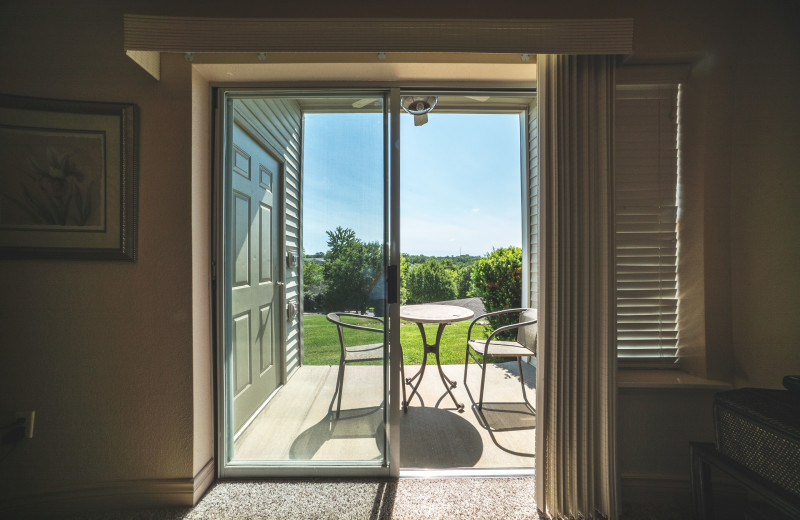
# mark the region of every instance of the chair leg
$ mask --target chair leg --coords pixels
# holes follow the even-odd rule
[[[467,383],[467,375],[469,356],[469,345],[467,345],[466,349],[465,360],[464,381],[465,387]]]
[[[338,378],[337,379],[337,390],[338,394],[337,403],[337,410],[336,417],[338,418],[340,414],[343,389],[344,371],[346,366],[344,362],[340,362]]]
[[[482,369],[481,382],[479,400],[479,404],[478,408],[482,411],[482,405],[483,401],[484,391],[485,380],[487,368],[487,356],[484,352],[483,357]]]
[[[406,389],[406,383],[404,367],[403,353],[402,346],[400,348],[401,379],[401,383],[403,400],[402,404],[404,412],[407,412],[408,408],[407,394]]]
[[[523,398],[526,404],[530,406],[527,398],[525,386],[524,379],[523,369],[521,361],[521,357],[517,356],[518,364],[518,365],[520,373],[520,379],[522,390]]]

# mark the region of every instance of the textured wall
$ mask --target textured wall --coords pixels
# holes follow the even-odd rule
[[[191,478],[193,461],[192,354],[192,284],[190,142],[191,100],[188,64],[182,59],[166,59],[161,83],[149,77],[122,53],[122,9],[103,3],[75,6],[80,16],[66,3],[18,3],[4,3],[0,11],[0,92],[63,99],[137,103],[140,109],[138,262],[33,260],[0,262],[0,308],[2,339],[0,370],[0,410],[36,409],[36,435],[4,459],[0,470],[0,497],[47,492],[119,480]]]
[[[800,104],[796,89],[800,81],[800,37],[787,6],[780,9],[760,10],[757,17],[741,25],[741,32],[749,36],[737,42],[736,76],[737,80],[736,98],[732,107],[733,133],[731,172],[732,337],[734,348],[734,372],[736,385],[781,388],[781,377],[787,374],[800,374],[800,344],[796,326],[800,309],[800,279],[796,262],[800,255]]]
[[[209,202],[212,196],[211,161],[211,151],[209,145],[211,141],[211,90],[207,82],[193,70],[192,75],[192,115],[191,119],[192,139],[191,193],[192,265],[193,417],[194,448],[193,453],[193,475],[197,476],[199,471],[214,457],[213,370],[212,327],[211,252],[211,208]]]

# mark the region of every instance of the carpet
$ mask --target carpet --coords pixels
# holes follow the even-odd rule
[[[108,511],[65,517],[74,520],[181,520],[232,519],[265,520],[269,519],[294,520],[385,520],[427,519],[456,520],[511,519],[540,520],[534,501],[534,478],[466,478],[422,479],[384,479],[343,480],[339,479],[230,480],[216,482],[195,507]],[[689,508],[670,505],[623,504],[621,520],[681,520],[692,517]]]
[[[195,507],[106,512],[70,517],[76,520],[192,520],[219,519],[294,519],[367,520],[390,519],[400,520],[435,519],[449,520],[464,519],[523,519],[538,520],[534,499],[534,478],[452,478],[447,479],[404,479],[344,480],[324,479],[302,480],[254,480],[222,481],[215,483]]]

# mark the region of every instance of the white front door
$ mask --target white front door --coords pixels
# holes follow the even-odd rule
[[[231,279],[231,348],[233,367],[233,429],[237,433],[261,407],[282,381],[279,333],[283,306],[279,281],[281,254],[278,220],[280,198],[276,188],[282,165],[267,149],[242,128],[234,114],[230,167],[231,187],[229,203],[229,227]]]

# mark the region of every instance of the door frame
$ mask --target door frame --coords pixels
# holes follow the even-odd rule
[[[227,110],[227,94],[235,88],[216,88],[212,95],[213,108],[212,112],[214,137],[212,211],[212,277],[214,308],[214,328],[216,368],[215,372],[217,453],[218,476],[235,477],[226,466],[226,454],[231,452],[237,436],[235,432],[227,433],[233,426],[232,407],[227,406],[227,389],[224,383],[232,378],[232,367],[225,364],[224,359],[231,340],[231,331],[228,325],[231,311],[225,288],[230,275],[230,268],[226,253],[226,234],[228,222],[228,208],[226,201],[230,188],[230,181],[226,175],[231,153],[227,134],[233,130],[235,109]],[[273,204],[275,211],[278,250],[274,256],[277,266],[275,285],[278,300],[274,303],[276,346],[276,368],[278,372],[278,384],[276,388],[242,426],[239,433],[245,429],[287,382],[285,337],[287,302],[285,285],[287,248],[285,242],[286,233],[285,218],[285,165],[281,153],[273,143],[259,136],[245,118],[240,118],[242,129],[280,163],[280,170],[274,179]]]
[[[213,89],[214,147],[214,188],[212,211],[214,235],[212,239],[213,254],[212,268],[216,274],[215,280],[220,281],[222,272],[219,238],[223,236],[224,226],[219,214],[221,180],[224,175],[225,154],[217,152],[223,150],[224,132],[220,116],[225,92],[234,91],[265,92],[277,96],[323,95],[327,93],[342,94],[360,94],[371,92],[384,98],[385,168],[385,231],[388,235],[385,242],[389,249],[386,266],[398,265],[396,282],[399,290],[399,269],[401,249],[400,222],[400,111],[400,93],[417,90],[455,92],[489,91],[508,94],[517,93],[535,95],[537,89],[528,84],[485,85],[462,81],[456,82],[427,81],[424,88],[411,87],[412,81],[396,82],[318,83],[314,82],[236,85],[211,83]],[[215,371],[217,474],[219,478],[254,477],[388,477],[501,477],[530,476],[533,470],[497,469],[411,470],[400,471],[400,423],[402,404],[400,399],[390,400],[390,395],[400,396],[401,392],[401,353],[399,349],[389,349],[389,363],[384,364],[384,381],[388,391],[385,398],[387,465],[381,466],[354,464],[343,465],[339,462],[316,461],[314,466],[305,461],[299,464],[252,464],[240,463],[226,467],[226,459],[224,423],[221,419],[225,409],[223,362],[225,336],[218,331],[215,335],[215,356],[217,367]],[[388,303],[389,344],[399,344],[400,303]],[[521,152],[523,156],[522,199],[526,198],[528,170],[526,135],[528,113],[524,110],[526,121],[521,124]],[[529,237],[528,208],[523,204],[522,213],[523,251]],[[221,296],[214,283],[214,323],[219,329]],[[302,298],[300,304],[300,350],[303,348]],[[281,201],[281,231],[285,224],[283,199]],[[303,245],[301,224],[300,241],[301,252]],[[282,332],[285,336],[285,323],[281,320]],[[282,384],[286,383],[285,366]],[[302,268],[298,279],[302,285]],[[282,262],[282,276],[286,266]],[[303,204],[301,192],[301,216]]]
[[[300,477],[319,476],[388,477],[393,468],[396,477],[397,464],[391,464],[391,434],[388,430],[385,438],[387,457],[381,467],[370,463],[327,461],[283,461],[267,464],[244,461],[229,463],[227,455],[233,451],[234,436],[227,433],[232,411],[228,409],[226,383],[231,377],[225,363],[225,354],[230,338],[227,322],[229,312],[225,288],[227,264],[225,252],[226,212],[225,198],[227,193],[226,166],[228,161],[227,130],[233,124],[232,111],[226,111],[226,95],[231,92],[241,93],[250,92],[279,97],[299,97],[304,95],[349,94],[355,95],[370,94],[384,99],[383,145],[384,161],[384,242],[388,244],[389,231],[388,214],[390,163],[389,128],[390,109],[388,104],[390,89],[384,86],[376,87],[304,85],[295,87],[264,85],[212,85],[213,170],[212,217],[212,253],[213,315],[215,347],[215,401],[217,474],[219,478],[263,477]],[[282,169],[279,176],[280,186],[280,237],[282,253],[280,259],[280,278],[285,281],[286,270],[285,221],[285,173]],[[282,388],[287,381],[285,342],[286,338],[286,322],[280,319],[281,384],[254,415],[254,418]],[[282,153],[272,144],[248,132],[273,155],[281,157]],[[390,363],[384,363],[384,403],[390,403],[387,391]],[[302,298],[299,302],[299,329],[301,337],[299,347],[302,353]],[[286,302],[285,284],[281,292],[281,314],[285,319]],[[384,422],[389,425],[389,409],[384,406]],[[388,305],[387,316],[391,316],[392,308],[399,305]],[[300,251],[304,247],[300,225]],[[388,267],[390,260],[386,254],[384,268]],[[300,210],[302,216],[303,196],[301,190]],[[298,279],[302,285],[302,267]],[[300,168],[302,181],[302,159]]]

